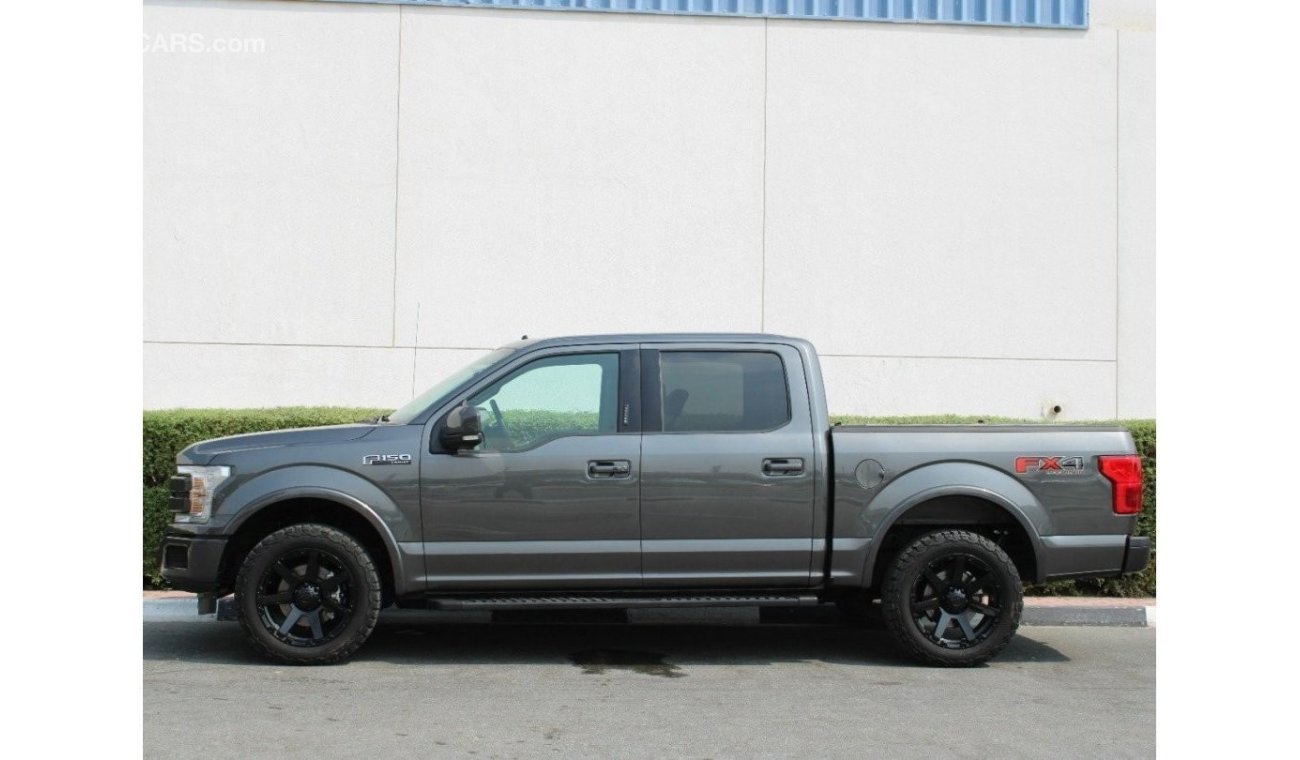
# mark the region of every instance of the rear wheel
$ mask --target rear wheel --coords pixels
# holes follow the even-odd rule
[[[903,549],[890,564],[882,590],[882,611],[885,623],[893,638],[911,657],[927,664],[943,666],[969,666],[987,661],[1006,646],[1017,629],[1023,605],[1022,589],[1017,569],[1006,553],[989,539],[968,530],[944,530],[922,536]]]
[[[273,659],[296,664],[328,664],[344,660],[365,642],[376,624],[380,607],[381,584],[376,568],[364,548],[348,534],[320,523],[288,526],[267,536],[250,551],[242,564],[236,580],[236,605],[241,626],[255,650]]]

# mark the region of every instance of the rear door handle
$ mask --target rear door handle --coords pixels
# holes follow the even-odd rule
[[[802,474],[804,471],[804,460],[801,458],[768,458],[763,460],[762,465],[762,470],[764,475],[773,476],[790,476]]]
[[[625,478],[629,476],[631,471],[630,460],[597,460],[588,462],[588,476],[594,478]]]

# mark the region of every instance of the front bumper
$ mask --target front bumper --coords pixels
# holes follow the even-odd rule
[[[220,583],[221,560],[228,541],[227,537],[198,537],[186,534],[169,533],[164,536],[160,556],[161,576],[175,588],[180,590],[201,593],[217,591]]]
[[[1129,574],[1139,572],[1147,567],[1150,557],[1150,538],[1143,536],[1130,536],[1127,541],[1122,570],[1122,574]]]

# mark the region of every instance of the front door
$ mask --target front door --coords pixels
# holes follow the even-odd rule
[[[642,536],[644,583],[646,587],[748,588],[807,587],[811,582],[814,517],[814,453],[813,428],[799,353],[792,348],[773,345],[746,351],[725,347],[662,344],[659,351],[643,351]]]
[[[441,450],[436,441],[442,419],[435,419],[428,429],[431,443],[420,463],[425,562],[430,590],[469,590],[633,588],[641,585],[639,503],[641,475],[637,351],[611,346],[530,355],[501,371],[467,395],[466,402],[480,408],[485,440],[472,450],[452,453]]]

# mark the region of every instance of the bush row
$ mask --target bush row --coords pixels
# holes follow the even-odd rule
[[[390,410],[334,407],[294,407],[286,408],[243,410],[218,409],[146,411],[143,418],[143,569],[145,584],[156,585],[162,583],[158,573],[158,550],[164,530],[171,520],[167,505],[166,481],[174,473],[176,453],[194,442],[225,436],[281,429],[352,423],[371,419]],[[1031,594],[1122,596],[1154,596],[1156,592],[1155,562],[1156,510],[1156,423],[1151,420],[1121,421],[1132,434],[1144,462],[1145,478],[1144,510],[1139,519],[1139,534],[1151,537],[1153,547],[1152,562],[1144,572],[1119,579],[1064,581],[1026,589]],[[872,418],[832,414],[831,421],[846,424],[931,424],[1016,422],[1007,418],[955,416],[951,415]],[[510,433],[528,435],[544,421],[540,419],[519,422],[519,430]]]

